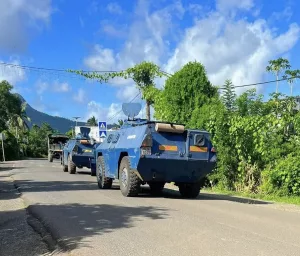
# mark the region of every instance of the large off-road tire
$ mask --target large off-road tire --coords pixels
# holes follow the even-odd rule
[[[52,155],[49,151],[48,156],[48,160],[49,162],[53,162],[53,153]]]
[[[62,156],[61,160],[61,164],[63,168],[62,168],[64,172],[68,172],[68,165],[66,165],[64,164],[64,160]]]
[[[76,166],[72,160],[71,161],[71,157],[69,154],[68,159],[68,169],[70,174],[75,174],[76,172]]]
[[[185,183],[179,184],[179,191],[181,195],[185,198],[195,198],[199,195],[201,187],[201,183],[199,182],[195,183]]]
[[[92,170],[92,167],[91,169],[91,176],[96,176],[96,170]]]
[[[98,186],[100,189],[110,189],[112,186],[113,179],[112,181],[112,179],[105,176],[105,165],[103,156],[99,156],[97,159],[96,169],[96,173]]]
[[[119,178],[120,188],[123,195],[123,196],[128,197],[137,196],[140,190],[141,181],[137,174],[133,172],[130,166],[130,162],[128,156],[124,156],[121,161],[119,168]]]
[[[150,182],[148,183],[150,187],[150,192],[153,196],[157,196],[162,195],[162,193],[164,188],[165,182]]]

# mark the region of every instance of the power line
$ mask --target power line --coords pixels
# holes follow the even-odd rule
[[[32,66],[22,65],[14,64],[10,63],[0,62],[0,65],[5,66],[9,66],[18,68],[23,69],[28,69],[37,70],[46,71],[63,72],[68,72],[68,71],[64,69],[48,68]],[[81,72],[88,73],[114,73],[121,72],[124,70],[116,71],[117,70],[109,71],[102,70],[100,71],[83,71]]]
[[[21,65],[3,62],[0,62],[0,65],[4,66],[17,67],[15,68],[26,69],[37,70],[44,71],[63,72],[68,73],[68,71],[63,69],[49,68],[39,67],[33,66]],[[292,77],[288,77],[276,80],[272,80],[263,82],[252,83],[250,84],[246,84],[235,86],[233,87],[236,88],[247,87],[252,86],[265,84],[272,83],[279,81],[292,80],[290,79],[300,78],[300,76],[296,76]],[[95,70],[93,71],[81,71],[84,73],[115,73],[122,72],[125,70],[118,70],[120,71],[114,70],[109,71],[101,70]],[[169,77],[174,75],[162,70],[161,71],[161,72],[169,76]],[[221,87],[217,89],[225,89],[225,87]]]
[[[273,80],[262,82],[260,82],[249,84],[240,85],[236,86],[232,86],[235,88],[246,87],[257,85],[272,83],[279,81],[290,80],[297,78],[300,78],[300,76],[294,76],[292,77],[279,79],[277,80]],[[218,89],[226,89],[225,87],[221,87]]]

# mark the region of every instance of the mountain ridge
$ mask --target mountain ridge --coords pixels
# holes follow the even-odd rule
[[[75,121],[71,120],[67,118],[57,116],[53,116],[35,109],[25,100],[23,96],[17,93],[15,95],[19,97],[22,102],[22,103],[26,103],[26,106],[25,110],[26,114],[31,120],[30,122],[26,120],[27,125],[31,128],[34,124],[35,125],[41,126],[43,122],[44,123],[48,123],[53,129],[57,130],[61,133],[65,133],[69,131],[75,125]],[[82,126],[86,125],[86,122],[77,121],[77,126]],[[107,125],[107,129],[109,129],[114,126],[112,125]]]

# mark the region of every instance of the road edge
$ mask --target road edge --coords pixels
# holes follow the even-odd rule
[[[27,199],[26,199],[17,183],[13,177],[13,174],[9,172],[9,177],[10,177],[15,188],[17,190],[24,205],[24,209],[26,212],[26,220],[27,224],[31,227],[34,232],[40,236],[42,240],[46,245],[49,252],[45,255],[54,255],[56,254],[64,251],[62,247],[60,245],[57,239],[56,239],[48,225],[36,214],[32,208],[33,207]]]

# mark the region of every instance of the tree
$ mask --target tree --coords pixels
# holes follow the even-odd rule
[[[48,135],[54,133],[54,131],[51,126],[47,123],[43,123],[40,127],[34,124],[29,133],[29,140],[28,151],[30,156],[33,157],[43,157],[47,155],[48,154],[48,150],[47,139]]]
[[[73,128],[71,129],[65,133],[69,138],[72,138],[74,135],[74,129]]]
[[[21,116],[22,110],[22,104],[20,99],[15,95],[11,93],[12,88],[14,87],[7,82],[7,81],[3,80],[0,84],[0,107],[1,105],[0,112],[0,131],[6,129],[7,127],[8,122],[12,117],[14,115]]]
[[[22,103],[20,111],[20,113],[18,113],[12,114],[8,121],[8,125],[10,126],[12,130],[15,129],[16,137],[18,140],[19,136],[18,131],[24,132],[29,130],[29,127],[25,121],[25,120],[30,121],[30,119],[27,115],[25,109],[26,111],[26,103]]]
[[[92,126],[97,126],[98,122],[98,120],[94,117],[96,116],[93,116],[87,120],[87,125]]]
[[[122,78],[126,79],[131,78],[136,84],[142,94],[142,98],[146,101],[146,114],[147,120],[150,120],[150,106],[154,103],[156,87],[154,82],[155,78],[165,76],[167,75],[163,72],[159,70],[161,69],[155,64],[151,62],[143,61],[135,66],[119,72],[110,72],[102,74],[95,72],[88,72],[72,70],[67,71],[78,74],[83,76],[89,79],[96,79],[99,83],[107,82],[111,79],[116,78]]]
[[[163,90],[156,94],[157,99],[154,105],[155,113],[155,117],[161,120],[186,124],[188,124],[192,116],[193,110],[199,109],[212,98],[217,95],[217,88],[213,86],[207,78],[204,66],[200,62],[188,62],[183,68],[178,71],[172,76],[167,79]]]
[[[290,86],[290,96],[292,96],[293,92],[293,86],[294,82],[298,77],[299,79],[300,74],[300,70],[298,69],[296,70],[287,70],[285,71],[285,75],[283,77],[285,80],[286,78]]]
[[[224,91],[225,91],[223,96],[222,97],[222,101],[227,109],[227,110],[232,111],[234,110],[234,105],[236,97],[236,95],[234,91],[234,86],[231,81],[231,80],[226,79],[224,87],[225,87]]]
[[[288,60],[281,57],[275,60],[271,60],[270,59],[269,64],[266,68],[266,71],[269,72],[274,73],[276,76],[276,80],[278,80],[278,78],[281,71],[288,69],[290,69],[290,64]],[[278,93],[278,81],[276,83],[276,93]]]

